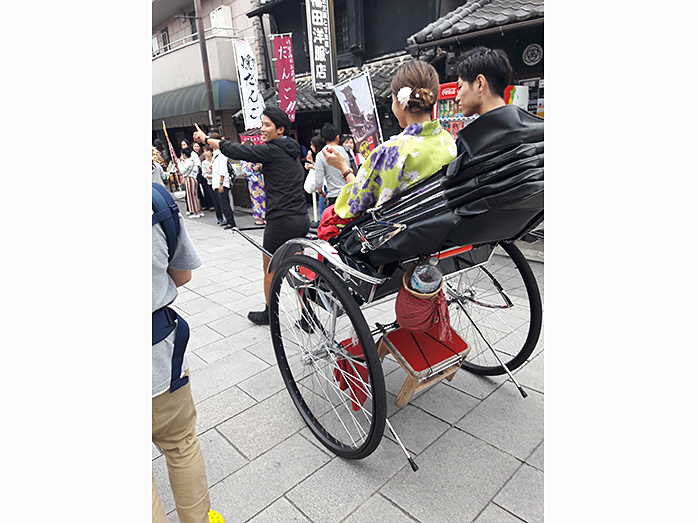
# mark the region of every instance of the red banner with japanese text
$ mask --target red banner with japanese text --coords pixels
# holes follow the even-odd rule
[[[282,36],[272,35],[273,40],[274,58],[276,65],[278,94],[280,107],[288,115],[291,122],[295,122],[296,96],[295,72],[292,45],[292,36],[288,35]]]
[[[258,145],[263,144],[262,134],[247,135],[245,134],[240,134],[239,137],[240,139],[240,143],[244,143],[247,141],[251,141],[253,144]]]

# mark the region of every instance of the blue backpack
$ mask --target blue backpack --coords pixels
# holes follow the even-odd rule
[[[152,313],[152,345],[158,343],[163,340],[179,325],[175,336],[172,360],[172,372],[170,384],[170,394],[188,382],[188,376],[180,377],[185,350],[188,342],[190,330],[188,324],[168,305]],[[169,192],[165,187],[157,183],[152,183],[152,225],[160,224],[165,234],[168,248],[168,261],[171,262],[177,247],[177,241],[180,228],[179,215],[180,211]]]

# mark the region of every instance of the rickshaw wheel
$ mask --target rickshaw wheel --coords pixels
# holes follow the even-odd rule
[[[490,349],[490,344],[509,370],[516,369],[529,358],[538,341],[542,323],[542,304],[539,289],[530,265],[518,248],[512,243],[499,243],[508,256],[494,255],[486,264],[445,276],[444,290],[448,301],[451,326],[472,349],[461,367],[468,371],[480,375],[500,375],[506,373]]]
[[[383,435],[386,419],[386,396],[384,378],[375,343],[363,315],[344,282],[329,268],[319,261],[304,255],[292,255],[281,263],[275,272],[271,288],[270,313],[270,329],[278,366],[293,402],[310,429],[321,443],[338,456],[350,459],[359,459],[370,455],[377,447]]]

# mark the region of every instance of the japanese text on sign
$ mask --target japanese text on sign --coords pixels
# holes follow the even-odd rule
[[[261,127],[262,114],[265,107],[263,98],[258,87],[258,78],[257,63],[253,53],[249,44],[245,39],[239,39],[234,41],[234,45],[237,64],[238,83],[245,124],[246,129]]]
[[[332,75],[331,35],[330,30],[328,0],[310,0],[307,5],[308,33],[311,61],[313,85],[314,91],[318,93],[331,93],[334,85],[334,79]]]
[[[295,122],[296,91],[294,61],[292,49],[292,39],[290,35],[286,36],[278,36],[272,35],[274,52],[276,64],[278,95],[280,108],[287,113],[291,122]]]

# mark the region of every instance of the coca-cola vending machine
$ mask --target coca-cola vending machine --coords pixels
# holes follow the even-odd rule
[[[434,106],[433,118],[438,120],[443,128],[452,134],[453,138],[457,138],[457,132],[473,121],[476,117],[465,117],[461,112],[455,99],[458,91],[457,82],[451,82],[439,85],[439,90],[437,102]]]

